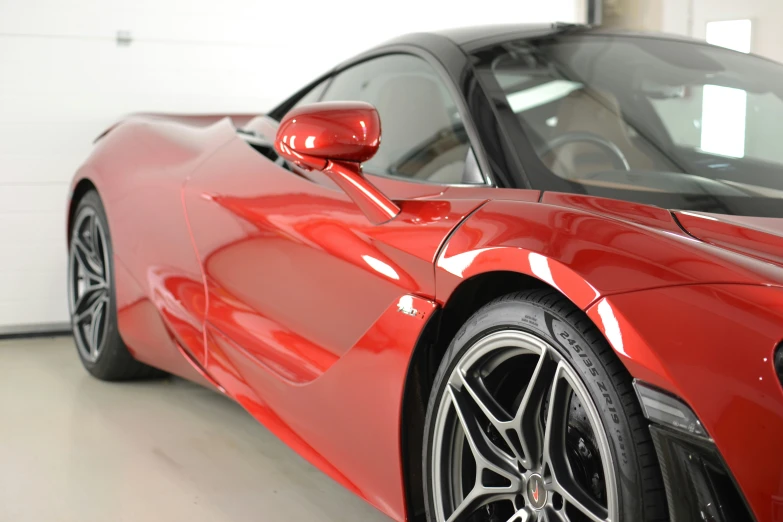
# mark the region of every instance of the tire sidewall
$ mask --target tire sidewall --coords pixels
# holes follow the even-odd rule
[[[513,329],[533,334],[555,347],[576,372],[589,392],[599,415],[608,439],[617,486],[619,520],[643,520],[642,504],[639,500],[642,493],[637,459],[631,450],[631,427],[623,410],[622,403],[607,369],[592,344],[574,325],[575,320],[589,321],[585,314],[574,306],[567,319],[560,314],[540,304],[519,300],[504,300],[488,305],[475,314],[457,334],[449,347],[436,375],[427,410],[423,459],[424,488],[428,521],[434,521],[434,497],[431,490],[432,479],[431,468],[433,440],[435,426],[434,419],[450,375],[457,364],[469,349],[479,340],[497,331]],[[603,338],[597,337],[602,349],[610,349]]]

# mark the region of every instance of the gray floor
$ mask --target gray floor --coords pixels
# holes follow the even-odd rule
[[[390,522],[386,517],[332,481],[293,452],[229,399],[179,379],[142,383],[109,384],[92,379],[79,364],[71,338],[62,337],[0,341],[0,521],[70,522],[145,521],[281,521],[285,520]]]

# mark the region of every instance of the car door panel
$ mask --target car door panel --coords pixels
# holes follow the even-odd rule
[[[240,346],[275,371],[279,377],[294,382],[308,382],[325,371],[354,344],[394,301],[407,293],[434,297],[434,257],[444,238],[461,218],[480,204],[479,200],[450,201],[431,199],[401,201],[402,212],[396,219],[382,226],[373,226],[344,193],[309,181],[267,160],[237,137],[196,170],[185,187],[185,201],[192,232],[204,270],[208,291],[208,322],[228,335]]]
[[[186,204],[195,243],[202,259],[209,295],[208,321],[257,358],[280,370],[281,359],[300,349],[300,361],[291,360],[279,377],[302,371],[298,364],[307,360],[324,369],[356,341],[366,328],[398,294],[395,284],[357,266],[374,249],[356,232],[364,217],[343,193],[316,185],[270,162],[238,140],[216,155],[195,172],[186,188]],[[367,296],[362,305],[339,312],[337,304],[346,298],[356,298],[364,292]],[[331,321],[349,311],[355,319],[341,328],[334,328]],[[307,380],[317,375],[307,372],[294,380]],[[289,352],[284,354],[280,345],[287,345]]]
[[[184,189],[185,206],[207,285],[207,372],[263,423],[272,423],[283,437],[319,466],[319,454],[332,462],[334,469],[323,469],[355,491],[382,491],[383,498],[368,499],[377,505],[387,506],[389,515],[401,516],[404,505],[400,490],[399,411],[408,362],[417,339],[435,306],[434,258],[446,238],[462,219],[484,202],[478,199],[398,199],[402,212],[388,223],[374,227],[343,192],[312,182],[268,160],[238,138],[221,149],[193,173]],[[369,471],[362,461],[383,454],[377,471]],[[422,186],[405,182],[412,195],[421,195]],[[356,426],[357,415],[366,415],[369,420]],[[425,190],[438,195],[443,190]]]

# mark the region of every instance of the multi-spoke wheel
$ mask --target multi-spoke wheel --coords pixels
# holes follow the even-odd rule
[[[77,205],[72,222],[69,246],[68,291],[74,340],[81,360],[91,374],[103,380],[117,380],[157,376],[163,373],[133,359],[119,335],[117,327],[115,297],[113,288],[112,249],[106,217],[101,201],[96,192],[90,191],[84,195]]]
[[[588,318],[562,297],[551,290],[537,290],[501,298],[476,313],[456,336],[436,376],[428,409],[424,462],[425,489],[428,495],[428,514],[430,522],[515,522],[536,521],[559,522],[609,522],[666,520],[666,502],[654,452],[626,372]]]
[[[107,330],[107,324],[110,318],[108,313],[110,287],[111,283],[108,274],[109,259],[108,258],[106,236],[95,209],[90,207],[84,207],[77,217],[72,230],[70,256],[69,292],[75,341],[83,359],[92,362],[96,361],[104,344]]]

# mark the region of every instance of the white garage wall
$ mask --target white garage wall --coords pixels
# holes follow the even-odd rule
[[[0,0],[0,333],[61,326],[67,322],[66,288],[65,213],[68,184],[73,173],[90,151],[92,139],[102,130],[125,113],[155,111],[189,113],[230,112],[263,112],[337,62],[382,41],[406,32],[475,24],[523,22],[580,21],[584,0],[536,1],[486,0],[468,9],[455,3],[402,0],[386,4],[353,1],[315,1],[281,2],[250,0],[71,0]],[[117,46],[115,39],[119,30],[130,31],[133,41],[129,47]]]

